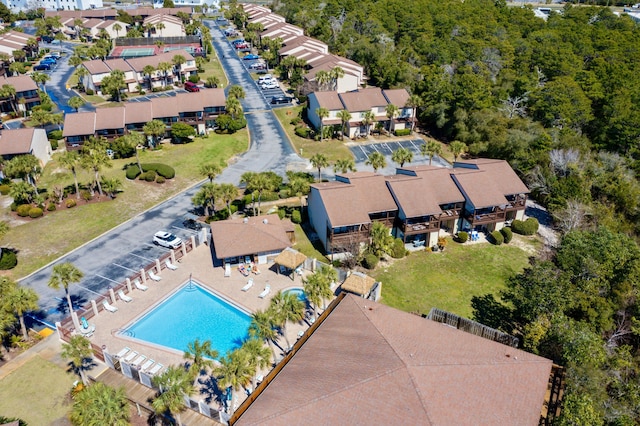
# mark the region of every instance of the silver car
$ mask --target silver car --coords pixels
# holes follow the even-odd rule
[[[175,249],[181,246],[182,240],[178,237],[168,232],[164,231],[160,231],[155,233],[153,239],[154,243],[168,248]]]

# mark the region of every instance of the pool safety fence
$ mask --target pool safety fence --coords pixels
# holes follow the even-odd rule
[[[110,304],[116,303],[116,295],[121,289],[124,294],[130,294],[134,291],[141,291],[131,285],[137,278],[143,284],[147,282],[148,271],[154,271],[159,274],[162,269],[167,269],[166,260],[173,262],[181,262],[183,258],[197,246],[196,240],[193,236],[188,240],[183,242],[182,246],[176,250],[171,250],[155,261],[146,265],[141,271],[128,277],[123,281],[109,288],[97,298],[92,300],[74,313],[79,317],[84,317],[87,321],[106,310],[103,302],[105,301]],[[60,339],[68,343],[71,337],[76,333],[72,317],[69,316],[61,321],[56,323]],[[91,343],[94,356],[104,362],[105,361],[102,348]]]
[[[200,37],[196,36],[177,36],[173,37],[153,37],[150,44],[150,39],[145,37],[128,38],[120,37],[113,40],[116,47],[121,46],[148,46],[154,43],[162,42],[164,46],[178,44],[200,44],[201,42]]]

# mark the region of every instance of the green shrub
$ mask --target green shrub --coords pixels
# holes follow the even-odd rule
[[[21,217],[25,217],[29,216],[29,212],[32,206],[28,204],[21,204],[23,205],[19,205],[16,210],[17,214]]]
[[[82,190],[80,193],[81,198],[86,201],[90,201],[93,197],[90,191],[86,190]]]
[[[362,266],[370,270],[375,269],[379,261],[379,258],[373,254],[369,253],[364,256],[364,257],[362,261]]]
[[[296,127],[295,130],[295,134],[300,137],[304,138],[308,138],[309,136],[310,129],[309,129],[305,127]]]
[[[460,243],[465,243],[467,240],[468,242],[469,235],[467,232],[463,231],[459,231],[457,234],[456,241]]]
[[[17,210],[18,205],[17,205],[14,200],[10,206],[10,210],[13,212],[16,212]]]
[[[1,186],[0,184],[0,194],[5,195],[7,195],[8,194],[10,190],[10,186],[6,184],[2,184]]]
[[[512,240],[513,236],[512,230],[510,228],[506,227],[500,230],[504,238],[504,243],[507,244]]]
[[[0,259],[0,270],[8,270],[14,268],[17,264],[17,256],[15,252],[5,249],[2,250],[2,255]]]
[[[301,123],[302,123],[302,118],[298,117],[294,117],[290,122],[291,125],[296,126]]]
[[[197,74],[193,74],[195,75],[190,75],[188,79],[191,82],[195,84],[199,82],[200,80],[200,76]]]
[[[42,216],[43,216],[43,210],[39,207],[34,207],[29,210],[29,216],[32,218],[38,218]]]
[[[504,241],[504,239],[502,233],[499,231],[494,231],[490,233],[491,237],[491,242],[496,245],[501,245]]]
[[[126,178],[130,180],[134,180],[140,175],[140,171],[138,166],[136,165],[128,165],[126,169]]]
[[[94,90],[89,88],[87,89],[86,90],[86,94],[89,95],[94,95]]]
[[[290,193],[289,189],[286,189],[286,188],[278,192],[278,195],[280,199],[285,199],[290,197]]]
[[[47,211],[55,211],[56,209],[56,205],[53,203],[49,203],[47,207]]]
[[[279,208],[277,212],[278,215],[281,220],[285,218],[286,216],[286,210],[283,208]]]
[[[77,204],[75,199],[70,198],[65,201],[66,208],[72,208],[76,206]]]
[[[394,132],[396,136],[405,136],[410,134],[411,133],[411,129],[409,128],[405,129],[396,129]]]
[[[291,217],[291,221],[296,224],[300,224],[302,221],[301,213],[299,209],[298,211],[297,209],[293,211]]]
[[[396,238],[393,243],[392,247],[391,248],[390,254],[393,258],[398,259],[402,258],[406,255],[406,251],[404,243],[401,238]]]
[[[153,171],[166,179],[173,179],[175,176],[175,171],[172,167],[165,164],[159,163],[146,163],[141,165],[144,172]]]
[[[51,148],[53,151],[57,150],[59,145],[58,140],[52,140],[54,139],[50,140],[49,140]]]
[[[164,184],[166,181],[166,179],[162,176],[157,176],[156,181],[156,183],[160,184]]]
[[[155,171],[153,170],[148,170],[141,174],[140,174],[139,178],[140,180],[144,180],[148,182],[154,182],[156,178],[157,175]]]
[[[525,235],[534,235],[537,231],[539,227],[539,224],[536,218],[529,218],[525,221],[517,220],[513,220],[511,227],[512,231],[518,234]]]
[[[53,140],[61,140],[63,137],[63,132],[60,130],[54,130],[48,133],[48,139]]]

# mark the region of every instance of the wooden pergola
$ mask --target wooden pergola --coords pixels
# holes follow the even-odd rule
[[[292,272],[289,274],[292,279],[295,279],[295,277],[292,273],[304,263],[307,258],[307,256],[291,248],[286,248],[274,259],[274,263],[278,265],[286,268]],[[277,272],[279,269],[277,267]]]

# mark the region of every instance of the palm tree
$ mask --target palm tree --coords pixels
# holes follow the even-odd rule
[[[412,107],[412,113],[411,132],[413,132],[415,127],[415,123],[417,120],[417,109],[423,105],[423,101],[421,97],[416,94],[410,95],[405,104],[406,107]]]
[[[206,374],[208,369],[210,369],[215,365],[213,360],[219,356],[218,352],[211,347],[211,341],[207,340],[201,343],[198,338],[194,341],[187,344],[187,349],[184,353],[184,359],[190,361],[189,370],[194,377],[194,381],[193,386],[196,387],[199,376],[204,372]]]
[[[239,85],[234,85],[229,88],[228,95],[228,97],[233,97],[239,100],[245,98],[245,92],[243,88]]]
[[[268,172],[257,173],[253,172],[246,172],[241,177],[241,182],[246,184],[246,188],[248,192],[258,193],[258,215],[261,211],[261,202],[262,194],[266,191],[274,191],[277,187],[277,183]]]
[[[99,195],[102,196],[103,192],[101,185],[101,177],[100,173],[103,167],[112,167],[111,160],[107,153],[108,142],[103,138],[97,138],[91,137],[87,143],[85,143],[82,149],[81,163],[85,169],[93,171],[94,175],[94,185],[97,187]]]
[[[52,274],[48,283],[48,287],[58,290],[62,287],[64,288],[66,297],[70,312],[71,314],[73,311],[73,307],[69,291],[70,284],[79,283],[82,279],[84,275],[79,269],[69,262],[65,262],[54,265],[52,270]]]
[[[111,198],[115,198],[117,192],[121,191],[122,187],[122,184],[120,180],[116,178],[105,178],[103,177],[101,181],[101,186],[105,193]]]
[[[334,165],[334,172],[336,173],[340,172],[341,173],[355,172],[356,170],[355,164],[354,160],[350,158],[345,158],[347,159],[337,159]]]
[[[308,180],[302,177],[297,176],[292,178],[289,182],[289,186],[291,193],[299,197],[301,210],[302,212],[303,204],[303,196],[309,193],[310,189],[310,185]]]
[[[261,339],[267,343],[271,349],[274,361],[276,360],[276,356],[275,351],[272,345],[277,337],[276,325],[271,311],[267,310],[267,311],[256,310],[251,317],[251,322],[249,326],[249,332],[250,336]]]
[[[248,356],[250,367],[254,372],[252,380],[252,389],[255,390],[257,383],[257,374],[260,370],[265,368],[270,364],[271,356],[271,352],[268,348],[264,346],[264,342],[260,339],[256,338],[248,338],[243,344],[240,349],[245,352]]]
[[[88,380],[85,371],[91,366],[93,353],[89,341],[86,337],[79,335],[75,335],[70,338],[69,343],[63,343],[61,355],[63,359],[68,359],[71,370],[80,376],[83,383],[86,387],[88,384]]]
[[[236,186],[232,184],[228,183],[223,183],[218,186],[218,198],[226,204],[229,216],[232,214],[231,207],[231,202],[237,198],[238,194],[238,190]]]
[[[341,140],[344,140],[344,134],[346,130],[346,126],[349,121],[352,117],[349,111],[347,110],[340,110],[336,115],[341,121],[341,129],[342,133],[341,136]]]
[[[0,88],[0,98],[7,99],[10,101],[10,104],[14,112],[17,112],[16,104],[15,103],[16,89],[11,85],[7,84],[3,84]]]
[[[46,94],[46,82],[51,79],[50,78],[46,73],[36,71],[32,73],[31,77],[33,81],[37,84],[42,85],[43,90]]]
[[[323,129],[324,131],[323,119],[329,117],[329,111],[328,109],[323,107],[318,107],[320,108],[316,108],[315,112],[319,118],[320,120],[320,140],[322,143],[324,133]]]
[[[153,409],[159,414],[168,412],[176,415],[177,419],[178,425],[182,425],[181,418],[181,412],[187,408],[184,402],[184,396],[191,396],[195,391],[190,374],[181,366],[171,366],[166,369],[164,373],[153,378],[154,385],[158,386],[160,390],[157,396],[153,399],[152,404]]]
[[[310,158],[310,162],[312,166],[318,170],[318,181],[322,183],[321,170],[321,169],[329,166],[329,162],[327,158],[324,154],[318,153],[316,154]]]
[[[68,170],[72,172],[74,180],[76,194],[76,198],[80,200],[80,195],[77,174],[77,169],[80,164],[80,157],[76,151],[68,151],[61,155],[59,160],[61,165]]]
[[[79,109],[79,108],[85,105],[85,103],[84,99],[79,96],[74,96],[69,99],[67,103],[69,107],[74,108],[77,113]]]
[[[164,80],[164,84],[165,88],[167,86],[168,72],[168,71],[172,69],[173,65],[171,63],[167,62],[160,62],[157,66],[158,70],[163,72]]]
[[[363,112],[362,118],[362,122],[365,126],[366,130],[366,136],[368,139],[370,132],[370,128],[371,124],[375,121],[375,114],[370,110]]]
[[[314,318],[317,319],[317,310],[318,306],[333,295],[331,288],[331,284],[337,280],[337,272],[331,267],[323,266],[304,281],[304,291],[308,301],[314,306]]]
[[[164,24],[161,22],[160,22],[155,25],[155,28],[160,31],[160,36],[162,36],[162,30],[166,28]]]
[[[373,167],[375,173],[376,171],[377,174],[378,169],[386,167],[386,160],[384,156],[384,155],[379,152],[376,151],[369,155],[367,160],[366,160],[365,164]]]
[[[331,78],[328,71],[321,70],[316,73],[315,79],[318,87],[319,92],[320,91],[324,91],[328,88],[328,84],[331,80]]]
[[[77,67],[83,63],[83,59],[79,56],[76,54],[77,55],[73,55],[69,58],[68,62],[70,66]],[[87,68],[81,67],[85,69]]]
[[[88,70],[84,67],[77,67],[75,73],[78,78],[78,86],[80,86],[84,87],[84,77],[85,77],[89,74]]]
[[[207,177],[208,178],[210,183],[212,183],[216,176],[220,174],[221,172],[221,167],[217,164],[205,164],[200,167],[200,174]]]
[[[36,310],[38,307],[37,300],[38,302],[38,294],[33,289],[22,286],[16,284],[8,293],[4,294],[4,301],[7,308],[18,316],[24,341],[28,340],[28,334],[24,319],[24,313],[30,311]]]
[[[174,55],[172,59],[172,63],[176,69],[180,81],[182,81],[182,65],[187,62],[183,55]]]
[[[157,144],[157,139],[165,135],[166,130],[166,126],[162,121],[154,119],[143,126],[143,131],[144,135],[152,138],[152,145],[154,148]]]
[[[413,151],[403,147],[401,147],[394,151],[392,155],[392,160],[400,165],[402,168],[406,162],[411,162],[413,159]]]
[[[278,291],[272,299],[269,309],[273,314],[274,319],[281,329],[281,333],[285,339],[288,348],[292,347],[291,346],[286,333],[286,326],[287,322],[300,322],[304,317],[304,313],[305,307],[304,302],[301,301],[296,294],[290,292],[285,293]]]
[[[216,76],[215,76],[211,75],[213,76],[208,76],[205,82],[205,86],[209,88],[217,88],[220,83],[220,79]]]
[[[194,205],[205,208],[205,210],[208,216],[213,216],[215,213],[215,200],[218,194],[218,185],[212,182],[203,184],[198,192],[193,196],[192,201]]]
[[[381,222],[373,222],[371,229],[371,232],[369,248],[368,250],[373,254],[379,258],[386,252],[388,252],[391,244],[393,243],[393,238],[390,234],[390,230]]]
[[[337,90],[337,83],[340,78],[344,77],[345,74],[343,69],[341,67],[337,66],[336,66],[329,71],[329,76],[331,80],[332,85],[331,89],[333,90]]]
[[[434,141],[428,141],[420,147],[420,151],[423,156],[429,156],[429,165],[432,165],[432,160],[434,155],[441,155],[442,151],[442,146],[438,142]]]
[[[117,35],[116,38],[120,37],[119,36],[119,31],[123,29],[123,28],[119,23],[115,23],[113,26],[113,30],[115,31]]]
[[[14,202],[19,205],[20,204],[30,204],[36,194],[36,190],[33,186],[28,183],[23,181],[13,183],[10,187],[9,196],[14,199]]]
[[[392,104],[388,104],[385,109],[386,114],[389,120],[389,125],[388,130],[390,134],[393,130],[393,120],[398,116],[399,112],[399,108],[396,106]]]
[[[146,75],[148,79],[148,83],[149,89],[150,91],[152,88],[152,74],[157,70],[151,65],[145,65],[142,71],[143,75]]]
[[[217,378],[218,384],[220,388],[227,388],[231,387],[233,394],[230,406],[230,414],[233,414],[235,407],[236,394],[241,388],[246,387],[251,383],[251,380],[255,373],[255,366],[251,362],[249,354],[245,351],[238,349],[227,353],[223,358],[219,360],[220,365],[214,369],[214,373]]]
[[[456,162],[458,157],[464,153],[465,153],[467,149],[467,145],[463,142],[455,140],[449,144],[449,148],[452,153],[454,157],[454,162]]]
[[[226,111],[232,118],[234,120],[242,114],[242,109],[240,101],[234,96],[229,96],[226,101],[225,108]]]
[[[124,387],[113,388],[101,382],[97,382],[75,394],[70,419],[74,425],[101,425],[124,426],[129,425],[129,407],[126,392]]]

